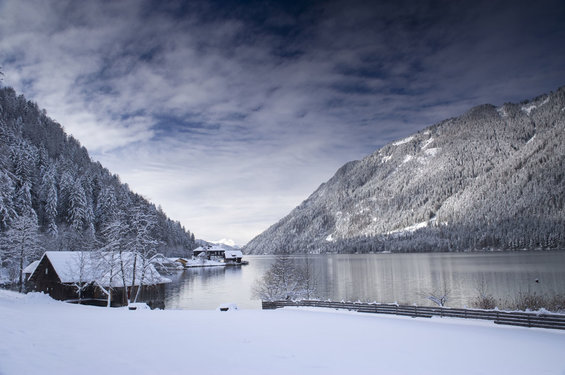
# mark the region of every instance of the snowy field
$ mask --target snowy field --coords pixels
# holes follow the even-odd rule
[[[164,311],[113,309],[63,304],[40,294],[23,295],[0,290],[0,374],[236,374],[342,374],[346,373],[383,374],[565,374],[565,331],[498,326],[490,322],[443,318],[419,319],[328,310],[289,309],[269,311],[251,310],[227,311]]]

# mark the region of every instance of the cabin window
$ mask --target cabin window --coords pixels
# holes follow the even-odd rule
[[[48,268],[45,269],[45,273],[47,276],[48,272]]]

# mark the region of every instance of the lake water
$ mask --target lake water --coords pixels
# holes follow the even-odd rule
[[[318,294],[321,299],[356,301],[396,302],[404,304],[433,305],[427,298],[432,290],[446,287],[450,291],[447,306],[456,307],[470,306],[472,301],[478,294],[479,284],[485,285],[487,292],[497,298],[505,300],[513,298],[520,293],[557,294],[565,295],[565,251],[537,252],[524,252],[391,254],[335,255],[319,255],[307,256],[318,280]],[[252,287],[256,280],[263,275],[275,258],[271,256],[244,256],[251,264],[239,267],[218,267],[190,269],[167,276],[174,281],[167,286],[165,309],[216,309],[221,303],[236,303],[240,309],[261,309],[261,302],[253,298]],[[305,261],[305,256],[297,256],[293,259],[298,263]]]

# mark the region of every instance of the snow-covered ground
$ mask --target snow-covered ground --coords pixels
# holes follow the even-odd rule
[[[444,318],[418,319],[329,310],[290,309],[267,311],[253,310],[221,311],[163,311],[115,309],[71,305],[55,301],[41,294],[21,295],[0,290],[0,374],[283,374],[341,374],[345,373],[386,374],[565,374],[565,331],[498,326],[491,322]]]
[[[226,266],[226,263],[218,261],[205,259],[188,259],[187,262],[186,267],[209,267]]]

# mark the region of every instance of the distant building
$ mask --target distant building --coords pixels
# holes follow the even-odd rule
[[[106,305],[109,294],[111,298],[111,306],[122,306],[128,301],[123,283],[124,279],[132,299],[139,288],[141,288],[138,302],[145,302],[152,307],[164,307],[164,285],[172,281],[161,276],[152,264],[143,264],[141,257],[131,252],[123,252],[121,262],[118,254],[106,252],[58,251],[48,251],[41,258],[29,277],[30,290],[47,293],[54,299],[65,301],[99,305]],[[123,262],[125,275],[120,271]]]
[[[205,245],[197,248],[193,250],[193,258],[213,260],[224,262],[227,266],[229,264],[236,265],[243,264],[247,264],[249,263],[241,260],[243,256],[242,251],[238,250],[230,250],[226,249],[220,245]]]
[[[224,259],[226,263],[241,263],[243,255],[241,251],[237,250],[225,250],[224,255]]]
[[[193,250],[193,255],[194,257],[205,256],[208,260],[212,259],[212,257],[220,258],[224,258],[224,253],[226,250],[220,246],[218,245],[207,246],[205,245],[206,246],[201,246]],[[200,255],[203,254],[205,255]]]

